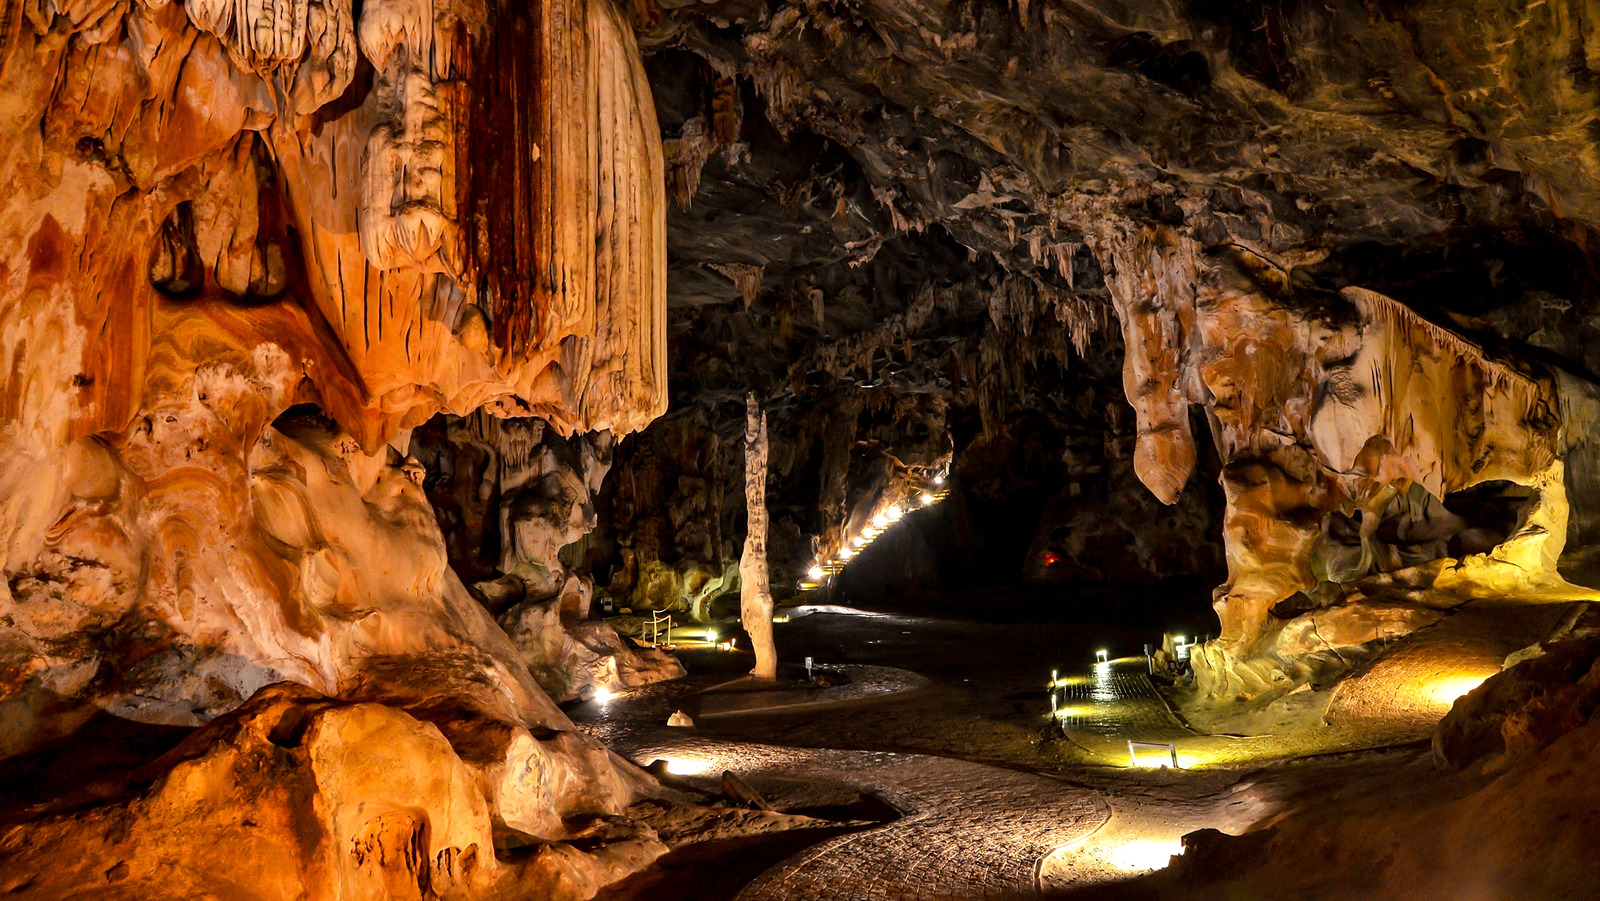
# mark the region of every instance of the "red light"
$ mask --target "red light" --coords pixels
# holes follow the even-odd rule
[[[1059,555],[1052,551],[1046,551],[1041,553],[1039,560],[1044,567],[1051,567],[1059,563],[1061,559]]]

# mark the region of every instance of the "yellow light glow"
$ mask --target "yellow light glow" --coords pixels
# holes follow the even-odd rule
[[[714,629],[708,629],[706,633],[706,642],[714,644],[718,642],[718,635]]]
[[[1107,855],[1109,862],[1117,868],[1126,872],[1146,872],[1163,869],[1170,866],[1172,857],[1182,855],[1183,849],[1180,842],[1173,840],[1158,840],[1140,839],[1126,842],[1110,849]]]
[[[944,484],[945,480],[945,476],[943,474],[939,474],[934,477],[933,481],[935,485],[940,485]]]
[[[935,503],[936,499],[932,494],[924,492],[926,493],[921,494],[919,500],[922,506],[927,506]]]
[[[682,758],[667,759],[666,769],[668,773],[681,776],[689,776],[703,774],[711,768],[705,761]]]
[[[861,534],[852,539],[851,545],[858,548],[863,546],[868,543],[869,539]]]
[[[856,552],[853,548],[846,548],[841,551],[839,556],[842,561],[847,561],[851,559],[855,556]]]
[[[610,689],[602,686],[596,689],[593,696],[595,701],[603,705],[610,701],[614,695]]]
[[[1150,748],[1140,747],[1134,749],[1132,753],[1132,759],[1139,768],[1172,768],[1173,753],[1165,748]],[[1179,754],[1180,767],[1184,756]]]
[[[819,565],[813,565],[808,571],[807,576],[813,580],[819,580],[823,578],[825,574],[821,566]]]
[[[1478,675],[1445,678],[1437,680],[1427,685],[1423,690],[1427,698],[1434,704],[1443,708],[1451,707],[1456,700],[1465,695],[1480,685],[1494,673],[1486,673]]]
[[[888,508],[884,514],[890,522],[896,521],[900,519],[905,515],[905,511],[900,505],[896,504]]]
[[[1104,649],[1096,650],[1096,659],[1098,663],[1104,663],[1108,661],[1108,651]]]

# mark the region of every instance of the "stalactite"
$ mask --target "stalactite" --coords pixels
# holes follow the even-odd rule
[[[708,128],[704,117],[696,116],[687,120],[680,129],[677,137],[664,139],[663,143],[668,191],[679,209],[688,211],[692,206],[692,199],[697,192],[704,166],[718,146],[714,132]]]
[[[744,309],[748,311],[756,298],[761,288],[764,269],[760,266],[738,263],[712,264],[712,268],[731,281],[743,302]]]

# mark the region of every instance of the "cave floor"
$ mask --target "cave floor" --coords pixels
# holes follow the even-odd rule
[[[1051,670],[1073,661],[1092,661],[1095,648],[1107,645],[1123,651],[1138,647],[1137,627],[1087,614],[1083,623],[1059,623],[1060,610],[1008,608],[987,606],[976,618],[903,614],[860,616],[819,613],[777,625],[779,651],[788,667],[810,654],[819,663],[910,668],[928,678],[924,686],[888,697],[806,710],[701,718],[691,730],[664,726],[673,709],[696,710],[696,693],[740,675],[751,663],[742,654],[700,650],[684,653],[689,678],[621,693],[604,706],[587,702],[568,711],[579,724],[642,765],[668,759],[680,785],[715,794],[722,771],[729,769],[775,800],[797,782],[846,788],[885,802],[900,818],[838,834],[817,834],[820,842],[801,849],[793,843],[729,851],[750,876],[715,890],[690,867],[675,873],[681,892],[656,882],[648,895],[615,890],[601,898],[871,899],[1024,897],[1113,883],[1164,866],[1185,833],[1208,827],[1236,834],[1291,805],[1365,803],[1371,785],[1424,796],[1444,785],[1421,742],[1376,750],[1351,750],[1359,743],[1261,747],[1223,736],[1196,736],[1175,720],[1145,679],[1123,678],[1123,722],[1086,722],[1105,744],[1098,748],[1069,726],[1067,741],[1051,724],[1047,687]],[[1185,769],[1128,768],[1125,733],[1136,730],[1141,739],[1178,740]],[[698,864],[704,872],[729,868],[731,861],[709,854]],[[1133,660],[1101,670],[1134,675]],[[1082,663],[1075,670],[1092,678],[1093,664]]]

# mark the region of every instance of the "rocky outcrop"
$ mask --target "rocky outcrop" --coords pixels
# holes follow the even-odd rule
[[[610,467],[614,442],[608,432],[563,437],[541,419],[499,419],[480,413],[466,418],[440,416],[413,433],[413,449],[430,473],[424,485],[445,529],[452,569],[471,578],[474,595],[495,615],[540,686],[555,700],[564,701],[588,695],[597,688],[618,689],[681,676],[685,672],[676,659],[661,651],[636,647],[607,624],[592,619],[594,583],[579,550],[596,523],[597,494]]]
[[[1488,772],[1497,772],[1522,763],[1564,735],[1589,723],[1600,706],[1600,639],[1590,637],[1558,641],[1536,647],[1534,656],[1507,668],[1456,701],[1451,710],[1439,724],[1433,736],[1434,757],[1443,763],[1457,769],[1476,764]]]
[[[541,602],[527,600],[512,606],[497,618],[537,682],[553,699],[564,701],[593,695],[598,688],[615,691],[682,677],[686,670],[670,652],[652,647],[637,647],[607,622],[581,619],[567,613],[560,599]]]
[[[1159,228],[1102,245],[1121,274],[1108,279],[1124,330],[1126,391],[1139,418],[1135,470],[1158,497],[1173,501],[1195,468],[1196,438],[1190,427],[1189,405],[1204,408],[1222,465],[1229,580],[1216,594],[1222,634],[1195,658],[1196,677],[1215,696],[1252,695],[1284,687],[1280,667],[1303,654],[1291,616],[1319,616],[1278,606],[1298,595],[1313,610],[1387,594],[1438,607],[1481,596],[1567,596],[1555,567],[1567,535],[1567,512],[1555,381],[1527,365],[1499,357],[1382,295],[1350,287],[1337,296],[1294,291],[1292,263],[1238,244],[1222,266],[1202,260],[1194,241]],[[1471,522],[1443,501],[1492,482],[1524,487],[1511,510]],[[1339,644],[1312,628],[1329,648],[1365,645],[1402,621],[1370,616],[1374,629],[1343,629]]]
[[[86,894],[119,898],[453,898],[500,897],[542,884],[554,897],[583,898],[589,894],[560,890],[597,866],[578,857],[530,880],[528,871],[549,866],[537,850],[505,854],[497,849],[533,838],[553,842],[581,836],[593,821],[619,814],[652,785],[642,774],[614,768],[601,752],[582,753],[568,737],[535,738],[525,729],[472,726],[462,719],[437,724],[391,705],[338,701],[299,686],[280,682],[192,734],[182,744],[135,775],[125,798],[84,811],[58,813],[6,829],[0,840],[7,889],[22,898],[59,898]],[[600,869],[620,855],[637,867],[667,850],[647,827],[602,845]]]

